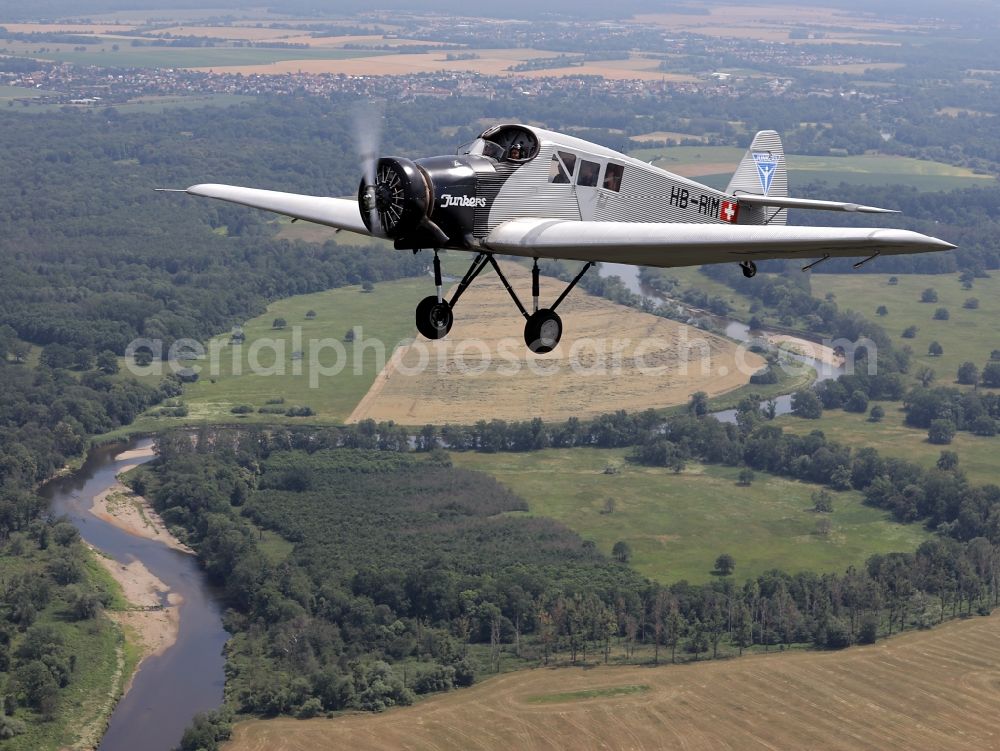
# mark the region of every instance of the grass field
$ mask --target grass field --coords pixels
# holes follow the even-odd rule
[[[9,101],[19,99],[31,99],[47,95],[51,95],[56,92],[44,91],[36,89],[4,85],[0,85],[0,102]]]
[[[736,560],[735,580],[740,581],[773,568],[795,571],[840,572],[875,553],[914,550],[927,535],[919,526],[894,524],[885,513],[863,505],[859,492],[835,493],[831,533],[827,537],[816,532],[819,515],[809,510],[814,486],[760,473],[750,487],[737,487],[738,468],[692,465],[679,475],[665,469],[635,466],[625,462],[626,451],[578,448],[517,454],[452,453],[454,464],[490,473],[527,500],[531,513],[560,520],[609,555],[615,542],[625,540],[633,550],[632,566],[642,574],[666,583],[684,579],[694,582],[711,581],[716,556],[729,552]],[[601,513],[608,497],[615,501],[614,513]],[[603,474],[607,466],[618,467],[618,474]]]
[[[871,155],[827,157],[788,155],[787,162],[791,189],[794,194],[794,186],[823,180],[833,185],[841,183],[864,185],[906,184],[926,191],[949,190],[959,188],[994,185],[996,181],[993,176],[976,174],[971,170],[942,163],[897,156]],[[662,148],[644,148],[631,151],[631,155],[677,174],[699,180],[720,188],[724,188],[744,153],[744,149],[735,147],[677,146]]]
[[[434,696],[415,705],[375,715],[360,713],[329,719],[251,720],[237,724],[225,751],[301,751],[316,749],[463,751],[494,749],[648,751],[679,748],[688,751],[795,749],[910,751],[977,751],[998,746],[1000,719],[993,710],[1000,698],[1000,615],[952,622],[930,631],[908,633],[875,646],[854,647],[842,652],[800,652],[748,656],[739,659],[657,667],[538,668],[499,676],[467,689]],[[533,697],[565,695],[568,700],[538,703]]]
[[[989,361],[991,350],[1000,349],[1000,331],[996,328],[1000,316],[1000,277],[976,279],[972,290],[963,290],[957,274],[939,275],[898,275],[898,285],[889,285],[889,274],[812,274],[811,281],[813,293],[820,297],[833,292],[839,308],[855,310],[884,327],[893,338],[896,346],[910,345],[913,349],[915,361],[914,373],[921,365],[933,368],[940,384],[954,385],[958,366],[965,361],[971,361],[981,368]],[[921,303],[921,293],[928,288],[933,288],[939,297],[937,303]],[[933,358],[927,354],[929,344],[936,340],[943,346],[944,354]],[[940,307],[946,308],[951,316],[945,321],[933,320],[934,312]],[[918,328],[915,339],[903,339],[900,334],[911,324]],[[964,301],[973,297],[979,300],[979,309],[964,309]],[[876,308],[884,304],[889,312],[886,316],[876,316]]]
[[[980,437],[968,432],[958,432],[950,445],[944,446],[932,444],[927,440],[927,431],[906,426],[903,421],[905,416],[900,403],[882,402],[887,414],[880,423],[869,422],[866,415],[834,410],[825,410],[820,420],[810,420],[787,416],[778,418],[777,424],[790,432],[805,434],[820,429],[828,438],[850,446],[856,450],[863,447],[874,447],[882,456],[899,458],[915,462],[927,467],[935,466],[942,450],[956,451],[960,459],[960,466],[975,484],[1000,483],[1000,472],[997,461],[997,453],[1000,448],[1000,439],[993,437]]]
[[[420,278],[376,284],[373,293],[363,293],[358,285],[284,299],[272,304],[264,315],[245,323],[246,343],[235,360],[229,334],[212,339],[205,351],[219,350],[217,375],[213,375],[210,359],[199,363],[204,369],[197,383],[186,386],[184,400],[191,412],[184,422],[223,421],[284,421],[284,416],[252,414],[239,418],[229,410],[236,405],[264,406],[269,399],[284,398],[286,406],[309,406],[316,414],[311,418],[286,418],[291,422],[342,422],[368,390],[384,362],[376,345],[361,348],[362,339],[384,342],[387,358],[399,342],[413,336],[413,311],[414,303],[434,289],[429,280]],[[316,375],[315,386],[310,381],[309,352],[315,353],[321,366],[332,369],[339,361],[343,367],[336,375]],[[155,418],[148,415],[139,418],[137,428],[150,429],[181,422],[174,418]],[[333,339],[344,348],[342,357],[332,342],[321,351],[318,344],[310,348],[310,341]],[[342,342],[347,331],[356,327],[358,347]],[[274,330],[271,323],[279,316],[288,322],[285,330]],[[254,375],[250,367],[251,358],[266,375]],[[305,353],[302,360],[291,359],[297,349]],[[310,310],[317,312],[314,320],[306,320],[305,313]],[[159,375],[149,379],[158,383]]]
[[[37,43],[7,42],[6,47],[9,54],[28,56],[58,62],[113,67],[218,67],[262,65],[288,60],[338,60],[361,57],[375,57],[385,53],[356,50],[249,47],[132,47],[127,40],[109,39],[104,46],[89,46],[85,51],[77,51],[70,45],[45,44],[43,49]],[[119,46],[118,50],[112,49],[115,44]]]

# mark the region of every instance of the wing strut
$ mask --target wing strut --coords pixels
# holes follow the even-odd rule
[[[872,255],[860,261],[853,264],[852,268],[856,270],[878,257],[881,253],[877,249]]]
[[[822,258],[816,260],[802,267],[801,270],[804,272],[808,271],[818,265],[830,259],[832,255],[828,254],[824,254]]]

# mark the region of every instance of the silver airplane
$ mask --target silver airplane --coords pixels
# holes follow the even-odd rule
[[[665,268],[737,261],[746,277],[755,276],[757,259],[816,259],[803,266],[804,272],[832,257],[862,256],[855,269],[880,256],[951,250],[954,244],[907,230],[785,226],[789,208],[887,214],[895,211],[856,204],[789,197],[786,163],[780,138],[775,131],[758,132],[724,192],[587,141],[526,125],[506,124],[491,127],[454,155],[412,159],[398,157],[370,158],[355,199],[303,195],[219,184],[199,184],[182,191],[192,195],[214,198],[360,234],[391,239],[397,249],[432,249],[436,292],[422,300],[416,308],[416,329],[428,339],[441,339],[452,329],[454,307],[470,283],[491,264],[526,321],[524,333],[525,344],[535,353],[545,354],[557,347],[564,327],[555,310],[594,263],[603,261]],[[584,261],[583,268],[550,307],[539,307],[538,258]],[[497,264],[494,253],[534,258],[531,313],[522,303]],[[439,249],[465,250],[478,254],[448,300],[443,294]]]

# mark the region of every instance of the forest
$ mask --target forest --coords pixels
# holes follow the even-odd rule
[[[415,694],[452,689],[501,669],[505,661],[531,665],[607,661],[612,650],[638,662],[678,661],[800,645],[836,649],[949,618],[991,612],[1000,595],[1000,487],[972,487],[947,451],[933,470],[827,441],[820,432],[794,437],[769,424],[750,403],[733,426],[693,412],[663,421],[653,413],[608,415],[588,423],[482,423],[471,428],[423,429],[412,452],[397,426],[367,422],[348,429],[201,430],[194,441],[182,433],[160,435],[158,466],[143,469],[131,480],[195,548],[208,574],[224,588],[233,636],[228,651],[230,708],[242,713],[313,715],[345,708],[376,710],[413,701]],[[720,575],[708,585],[648,581],[623,564],[625,550],[614,560],[554,521],[525,515],[530,505],[486,475],[452,468],[443,443],[452,450],[527,451],[558,445],[633,446],[632,462],[662,466],[693,460],[791,476],[821,485],[858,488],[869,502],[940,532],[914,551],[874,556],[862,567],[835,574],[773,572],[739,583],[720,555]],[[273,534],[291,544],[276,549]]]

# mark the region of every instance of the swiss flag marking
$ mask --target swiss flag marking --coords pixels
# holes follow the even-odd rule
[[[738,203],[724,200],[721,203],[719,218],[723,221],[730,223],[736,223],[738,219],[739,207]]]

